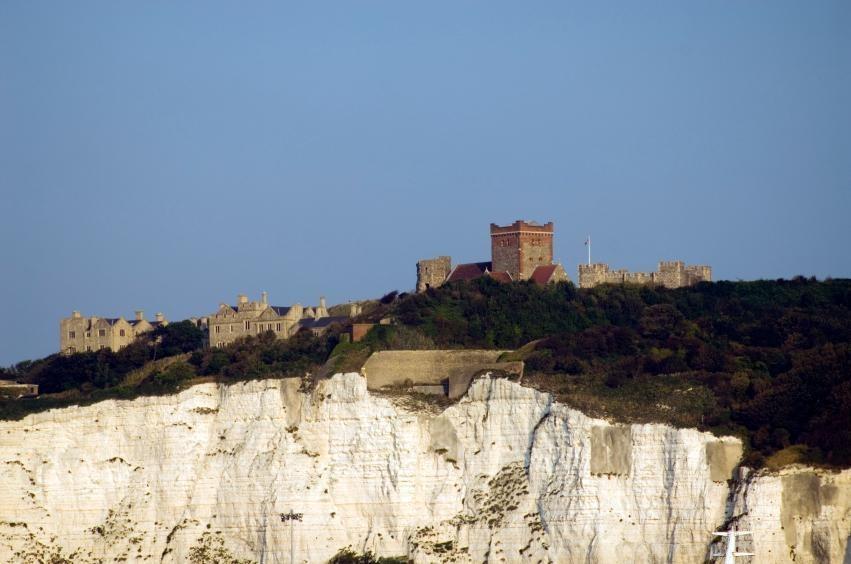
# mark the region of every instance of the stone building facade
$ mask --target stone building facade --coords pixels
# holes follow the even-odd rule
[[[417,261],[417,292],[423,292],[430,288],[439,286],[447,282],[470,280],[486,276],[502,282],[508,282],[520,280],[531,280],[539,284],[544,284],[570,280],[562,265],[553,263],[553,249],[554,227],[552,221],[543,225],[533,222],[518,220],[509,226],[490,225],[491,247],[491,261],[459,264],[453,267],[449,255]]]
[[[209,347],[222,347],[231,343],[242,337],[260,334],[269,331],[273,332],[278,339],[287,339],[304,327],[316,334],[320,334],[329,328],[332,324],[345,322],[349,317],[343,316],[329,316],[324,297],[320,297],[319,305],[314,307],[297,304],[287,307],[269,305],[268,294],[263,292],[259,301],[250,301],[246,295],[238,295],[237,304],[233,306],[224,303],[220,304],[218,311],[208,317]]]
[[[144,318],[144,312],[139,310],[135,312],[135,319],[127,321],[124,317],[117,318],[83,317],[79,311],[73,311],[71,317],[60,320],[60,352],[64,354],[72,354],[80,352],[91,352],[106,349],[117,351],[123,348],[135,340],[137,336],[150,331],[161,325],[167,325],[167,321],[162,313],[157,313],[154,321],[149,321]]]
[[[608,264],[599,263],[579,265],[579,284],[581,288],[590,288],[602,284],[621,284],[626,283],[656,285],[668,288],[677,288],[690,286],[702,281],[711,281],[711,267],[706,265],[687,265],[682,261],[660,261],[657,272],[630,272],[624,269],[611,270]]]

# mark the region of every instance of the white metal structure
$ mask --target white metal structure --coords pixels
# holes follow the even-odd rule
[[[728,532],[714,532],[713,535],[716,536],[727,537],[726,551],[722,553],[718,552],[710,552],[710,558],[724,557],[724,564],[735,564],[737,557],[755,556],[755,553],[745,552],[736,552],[736,537],[753,534],[749,531],[738,531],[732,529]]]

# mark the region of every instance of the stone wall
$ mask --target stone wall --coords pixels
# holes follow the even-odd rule
[[[417,262],[417,281],[416,292],[423,292],[431,287],[438,287],[443,284],[451,271],[451,258],[448,256],[441,256],[431,259],[424,259]]]
[[[704,265],[685,265],[683,261],[660,261],[658,270],[654,272],[630,272],[624,269],[611,270],[608,264],[600,263],[578,265],[580,288],[590,288],[604,283],[615,284],[629,283],[636,284],[650,284],[662,286],[668,288],[677,288],[690,286],[702,281],[711,281],[711,267]]]

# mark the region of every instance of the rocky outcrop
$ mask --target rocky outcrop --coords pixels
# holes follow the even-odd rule
[[[466,396],[446,410],[418,409],[406,398],[370,393],[359,374],[337,375],[306,392],[298,379],[256,381],[231,385],[201,384],[176,395],[55,410],[0,425],[0,562],[27,562],[61,555],[77,562],[125,560],[143,562],[226,561],[290,562],[322,562],[345,546],[386,555],[407,555],[419,562],[701,562],[707,557],[712,531],[733,519],[749,521],[760,562],[841,562],[847,551],[851,472],[829,474],[799,469],[770,476],[749,476],[731,492],[728,483],[742,450],[738,440],[659,425],[616,425],[586,416],[552,400],[550,395],[501,379],[483,377],[473,382]],[[292,510],[303,515],[303,520],[282,522],[279,516]]]

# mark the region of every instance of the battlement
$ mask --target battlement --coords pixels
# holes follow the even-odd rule
[[[680,271],[684,269],[685,265],[683,261],[677,260],[671,261],[659,261],[658,272],[669,272]]]
[[[494,223],[490,223],[490,235],[526,232],[548,234],[552,235],[554,232],[554,225],[552,221],[542,225],[536,222],[529,222],[522,220],[518,220],[507,226],[500,226]]]
[[[578,265],[579,277],[579,287],[584,288],[590,288],[602,284],[641,284],[662,286],[668,288],[677,288],[694,285],[702,281],[711,281],[711,267],[707,265],[685,265],[684,261],[675,260],[671,261],[660,261],[657,272],[630,272],[624,269],[611,270],[608,264],[600,263],[590,264],[582,264]]]

